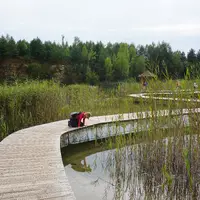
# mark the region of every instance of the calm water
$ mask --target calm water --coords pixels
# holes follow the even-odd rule
[[[107,182],[111,181],[109,179],[109,174],[108,170],[105,169],[106,158],[110,152],[111,151],[104,151],[106,152],[97,153],[86,157],[85,160],[81,160],[81,164],[87,168],[88,168],[92,171],[80,172],[76,171],[72,169],[71,165],[67,165],[65,168],[67,174],[73,190],[77,199],[77,200],[86,199],[93,199],[100,200],[104,199],[105,196],[107,196],[107,199],[112,199],[113,195],[113,190],[112,185]],[[111,186],[111,192],[109,189],[109,193],[106,193],[106,189]]]
[[[110,146],[110,143],[100,143],[93,142],[71,145],[62,150],[63,160],[67,176],[77,199],[78,200],[85,200],[89,199],[93,200],[112,199],[122,199],[126,200],[133,199],[187,199],[200,199],[200,149],[200,136],[195,133],[190,136],[187,128],[178,128],[160,131],[152,134],[148,133],[143,133],[143,138],[139,138],[137,142],[134,139],[134,145],[126,142],[120,146],[123,139],[115,141],[116,146]]]
[[[115,184],[116,184],[114,179],[116,166],[115,159],[116,149],[112,150],[109,150],[96,153],[87,156],[82,159],[79,159],[79,161],[75,160],[65,166],[65,170],[73,190],[77,199],[77,200],[92,199],[98,200],[107,199],[112,199],[115,195]],[[124,199],[129,199],[126,192],[122,195],[125,197],[128,197]]]

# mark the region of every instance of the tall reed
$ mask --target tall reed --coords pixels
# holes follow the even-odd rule
[[[63,117],[59,111],[66,103],[65,94],[60,87],[56,84],[52,82],[24,82],[26,83],[16,84],[11,86],[5,85],[1,85],[0,88],[0,139],[2,139],[9,134],[20,129],[35,125],[44,123],[64,118]]]

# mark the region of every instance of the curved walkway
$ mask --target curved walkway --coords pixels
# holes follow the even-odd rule
[[[141,98],[143,99],[147,99],[162,100],[173,101],[177,102],[178,101],[187,102],[200,103],[200,100],[198,99],[181,98],[167,97],[158,97],[153,95],[172,95],[175,93],[163,91],[162,93],[162,91],[158,93],[148,93],[134,94],[130,94],[129,96],[137,99]],[[182,90],[182,92],[192,93],[194,94],[198,94],[199,96],[200,92],[200,91],[195,91],[187,90],[189,91]],[[176,91],[179,92],[181,91]]]
[[[13,199],[29,200],[36,199],[65,199],[74,200],[75,197],[67,178],[62,161],[60,149],[60,138],[62,134],[76,130],[76,128],[68,128],[66,120],[55,122],[32,127],[18,131],[10,135],[0,143],[0,200],[8,199],[12,200]],[[115,115],[92,117],[88,122],[88,126],[116,121],[124,121],[134,119],[139,119],[151,117],[155,114],[159,116],[165,116],[170,115],[168,110],[163,110],[155,113],[148,112],[130,113],[119,115]],[[185,109],[181,110],[173,110],[170,114],[175,115],[186,114],[196,112],[200,112],[200,109]],[[140,93],[136,97],[141,98]]]

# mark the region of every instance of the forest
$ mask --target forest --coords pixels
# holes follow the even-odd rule
[[[63,35],[61,44],[50,41],[43,41],[39,38],[35,38],[29,42],[24,40],[15,41],[13,37],[8,35],[2,35],[0,39],[0,62],[1,82],[10,79],[19,79],[48,80],[56,78],[59,81],[65,84],[82,83],[88,83],[94,85],[103,82],[116,82],[131,79],[137,80],[138,75],[146,70],[148,70],[156,74],[159,79],[171,78],[172,79],[180,79],[185,77],[188,71],[190,72],[190,79],[199,77],[200,71],[200,49],[197,53],[192,47],[187,54],[181,51],[173,51],[171,45],[163,41],[156,44],[155,43],[135,46],[134,44],[120,43],[110,43],[104,44],[101,42],[96,42],[89,41],[83,42],[77,37],[75,37],[73,42],[70,46],[65,40]],[[18,64],[18,73],[13,74],[3,73],[9,67],[16,59]]]

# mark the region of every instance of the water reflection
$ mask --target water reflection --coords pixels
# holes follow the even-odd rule
[[[66,172],[76,196],[78,200],[81,199],[122,199],[126,200],[139,199],[199,199],[200,195],[199,185],[200,181],[199,165],[200,161],[199,152],[200,147],[199,144],[200,139],[198,135],[188,135],[187,129],[182,130],[179,132],[186,133],[182,135],[178,134],[176,128],[174,131],[170,130],[172,136],[165,139],[148,138],[148,140],[142,143],[135,144],[135,140],[131,139],[134,144],[123,145],[119,145],[123,142],[115,141],[114,149],[109,149],[109,140],[105,145],[94,143],[80,144],[83,146],[72,148],[73,145],[68,148],[68,155],[64,154],[64,163],[66,166]]]

